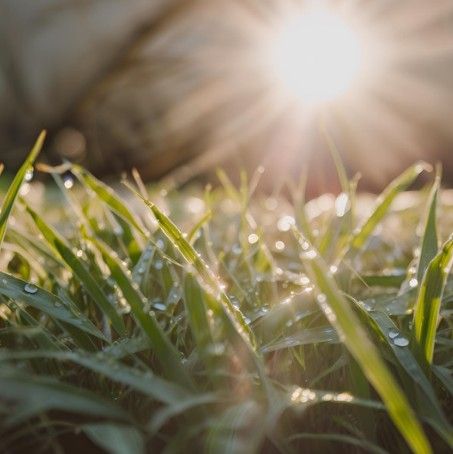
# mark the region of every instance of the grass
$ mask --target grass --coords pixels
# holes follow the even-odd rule
[[[393,181],[374,202],[356,194],[356,179],[349,180],[338,156],[334,154],[344,192],[337,197],[305,202],[302,184],[292,190],[290,199],[277,195],[267,198],[256,193],[260,171],[236,188],[221,170],[219,189],[189,187],[169,193],[159,186],[147,192],[138,178],[115,191],[78,166],[42,170],[51,173],[57,185],[41,202],[36,200],[27,177],[45,139],[42,135],[3,198],[0,225],[1,252],[0,259],[0,448],[2,452],[98,450],[117,453],[209,451],[213,452],[417,452],[446,452],[453,447],[451,411],[453,400],[452,326],[453,284],[449,277],[453,260],[452,203],[441,203],[440,174],[438,170],[431,186],[413,194],[404,192],[428,166],[419,162]]]

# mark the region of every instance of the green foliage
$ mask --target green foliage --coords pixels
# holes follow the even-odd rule
[[[222,186],[205,193],[194,187],[164,195],[158,191],[126,199],[78,166],[69,167],[77,184],[65,185],[58,169],[50,169],[57,184],[50,197],[62,197],[57,203],[39,202],[19,189],[42,144],[42,136],[4,197],[0,228],[4,240],[0,259],[0,451],[9,453],[33,448],[64,453],[76,439],[115,454],[162,451],[245,452],[445,452],[453,447],[451,412],[453,384],[451,376],[453,283],[449,278],[453,249],[451,237],[438,249],[438,243],[453,226],[437,222],[436,210],[451,214],[453,206],[441,205],[439,171],[426,201],[423,192],[413,194],[413,207],[394,211],[391,205],[426,166],[418,163],[400,176],[379,197],[372,212],[363,217],[355,179],[350,182],[335,150],[333,154],[342,182],[341,209],[314,209],[316,201],[305,202],[302,183],[293,193],[294,207],[282,198],[266,200],[255,192],[259,171],[249,182],[243,174],[240,190],[219,170]],[[420,243],[414,233],[424,210]]]

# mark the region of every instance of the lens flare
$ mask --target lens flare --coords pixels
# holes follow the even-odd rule
[[[295,96],[307,103],[314,103],[330,101],[345,93],[353,84],[360,72],[362,57],[361,41],[352,28],[342,18],[327,10],[316,9],[302,13],[286,21],[277,32],[271,44],[270,55],[270,63],[273,77],[280,83],[289,96]]]

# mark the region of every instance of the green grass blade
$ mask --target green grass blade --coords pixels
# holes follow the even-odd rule
[[[16,199],[19,193],[20,188],[24,180],[27,173],[33,164],[41,150],[45,139],[46,134],[44,130],[39,136],[30,153],[24,163],[16,174],[8,190],[2,205],[0,213],[0,250],[2,245],[7,227],[7,223]]]
[[[181,362],[180,355],[163,331],[153,314],[144,310],[144,301],[147,302],[137,286],[128,275],[126,270],[119,260],[114,257],[110,249],[106,245],[95,239],[91,239],[102,255],[103,259],[109,268],[113,278],[131,307],[132,312],[141,327],[150,340],[152,347],[168,377],[172,379],[183,386],[192,387],[192,383],[186,371]]]
[[[218,280],[204,261],[189,242],[186,239],[183,234],[171,220],[154,204],[150,201],[144,198],[131,187],[127,185],[129,189],[142,199],[154,215],[162,231],[187,262],[192,266],[204,284],[215,296],[221,300],[223,307],[227,314],[233,321],[239,333],[244,336],[247,342],[254,346],[255,343],[253,334],[245,321],[243,314],[233,305],[223,290]]]
[[[145,454],[145,442],[142,434],[137,429],[132,426],[128,426],[110,423],[93,423],[91,424],[86,424],[81,427],[82,431],[97,445],[102,448],[107,452],[111,454]]]
[[[119,197],[115,193],[109,186],[97,179],[86,170],[78,166],[74,165],[73,167],[73,171],[80,179],[84,185],[94,191],[99,198],[115,213],[131,225],[144,236],[146,236],[144,229],[138,219]]]
[[[212,213],[209,209],[196,223],[192,228],[187,236],[187,239],[190,244],[193,244],[199,231],[212,217]]]
[[[440,171],[438,170],[428,199],[427,212],[425,219],[421,246],[417,269],[417,278],[418,282],[421,282],[424,274],[429,264],[438,252],[439,245],[438,240],[436,216],[437,204],[439,190],[441,177],[440,175]]]
[[[395,179],[390,184],[380,195],[377,200],[376,205],[373,210],[371,215],[364,221],[353,236],[350,242],[351,252],[357,252],[361,250],[372,233],[387,213],[391,204],[399,193],[403,191],[410,186],[420,173],[429,168],[429,166],[423,162],[419,162],[408,169]]]
[[[3,365],[0,369],[0,394],[3,398],[16,403],[16,408],[6,422],[11,425],[17,424],[31,417],[40,415],[49,410],[56,410],[73,413],[89,415],[119,420],[129,419],[127,414],[119,407],[111,402],[100,397],[96,394],[80,387],[63,383],[50,377],[34,375]]]
[[[103,334],[81,313],[75,312],[73,308],[68,307],[66,303],[57,296],[44,290],[36,286],[33,287],[34,294],[24,291],[25,287],[28,283],[7,274],[0,272],[0,293],[14,301],[20,301],[43,312],[52,318],[61,322],[66,323],[86,333],[101,339],[105,340]]]
[[[336,330],[329,326],[324,327],[307,328],[298,333],[284,337],[262,347],[262,352],[266,353],[280,350],[303,345],[326,343],[338,343],[339,339]]]
[[[419,386],[422,393],[417,400],[418,406],[422,414],[427,415],[432,426],[448,443],[453,444],[453,433],[452,429],[444,415],[440,404],[432,386],[410,349],[401,347],[395,344],[393,339],[404,337],[401,333],[396,338],[391,338],[388,334],[399,333],[400,331],[390,318],[385,313],[374,311],[369,312],[361,305],[357,303],[357,308],[363,318],[371,329],[385,345],[387,349],[393,353],[396,365],[405,371],[405,376],[415,384]]]
[[[20,360],[31,359],[50,359],[63,362],[68,361],[83,367],[106,377],[115,382],[124,384],[146,395],[159,402],[167,404],[175,404],[193,396],[176,384],[168,381],[151,373],[151,371],[142,371],[124,364],[116,360],[111,356],[106,353],[90,354],[86,352],[60,352],[36,350],[37,351],[22,351],[16,352],[4,350],[0,350],[0,361]]]
[[[126,426],[122,424],[104,423],[93,423],[91,424],[85,424],[82,426],[82,430],[90,439],[94,443],[102,448],[107,452],[111,454],[145,454],[145,441],[142,434],[133,426]]]
[[[213,340],[207,314],[207,309],[203,299],[202,289],[192,274],[188,273],[185,278],[184,283],[184,302],[192,333],[201,352],[207,352],[208,346],[213,344]]]
[[[33,220],[35,224],[51,247],[55,250],[77,277],[82,285],[90,295],[99,308],[110,320],[116,331],[120,334],[125,334],[125,326],[123,320],[100,287],[96,280],[62,237],[40,217],[40,216],[28,206],[26,208]]]
[[[317,290],[318,295],[317,299],[320,306],[329,321],[336,329],[343,343],[355,359],[365,375],[381,397],[388,411],[389,415],[413,451],[420,454],[431,452],[431,448],[420,424],[417,419],[404,394],[381,358],[377,349],[368,336],[362,325],[338,287],[327,266],[307,241],[301,237],[299,233],[295,232],[299,240],[303,251],[301,258]]]
[[[430,262],[422,280],[414,310],[413,323],[413,345],[422,362],[428,364],[432,364],[436,333],[442,297],[446,283],[447,278],[453,263],[453,234],[443,245],[440,252]]]

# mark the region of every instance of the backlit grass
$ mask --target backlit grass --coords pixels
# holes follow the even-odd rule
[[[379,197],[356,196],[356,181],[348,178],[337,159],[343,192],[337,197],[326,195],[305,204],[303,189],[293,189],[289,198],[277,194],[270,198],[256,192],[260,171],[236,188],[220,170],[218,189],[191,187],[169,192],[160,186],[146,192],[140,181],[129,181],[113,190],[78,166],[44,170],[54,178],[40,198],[29,172],[44,140],[43,134],[3,198],[0,220],[0,428],[0,450],[8,452],[24,452],[33,449],[55,452],[100,448],[112,453],[187,452],[445,452],[453,446],[451,415],[453,384],[451,375],[453,282],[448,279],[453,259],[453,203],[450,192],[440,190],[440,171],[430,187],[413,194],[404,192],[429,166],[419,162],[399,176]]]

